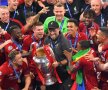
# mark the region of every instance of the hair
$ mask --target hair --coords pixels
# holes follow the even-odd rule
[[[8,7],[6,6],[0,6],[0,16],[1,14],[1,10],[4,9],[2,10],[7,9],[8,11]]]
[[[33,28],[37,26],[42,26],[43,24],[43,23],[39,21],[40,22],[37,22],[33,24]]]
[[[14,25],[10,27],[8,31],[9,34],[11,35],[12,34],[14,30],[19,29],[20,29],[20,27],[16,25]]]
[[[108,27],[100,27],[100,31],[107,37],[108,37]]]
[[[9,57],[11,61],[14,61],[16,54],[17,56],[20,52],[15,49],[14,49],[9,53],[8,57]]]
[[[63,6],[65,5],[60,2],[57,3],[53,6],[56,7],[54,6],[58,7],[65,7]]]
[[[79,26],[79,24],[77,20],[72,18],[71,17],[68,21],[68,22],[72,22],[73,23],[77,26]]]
[[[90,17],[88,18],[93,18],[93,20],[96,16],[96,14],[94,10],[89,9],[89,10],[84,11],[83,17],[84,15],[84,17],[88,15]]]
[[[0,9],[8,9],[8,6],[0,6]]]
[[[103,0],[96,0],[94,1],[98,2],[102,5]],[[92,3],[91,2],[95,0],[91,0],[90,3],[91,5]]]
[[[80,43],[78,44],[80,44],[82,49],[86,49],[91,47],[91,44],[89,40],[82,40],[78,42]]]

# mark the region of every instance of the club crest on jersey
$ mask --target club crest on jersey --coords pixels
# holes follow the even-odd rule
[[[12,45],[11,47],[10,45],[8,48],[9,51],[13,49]]]

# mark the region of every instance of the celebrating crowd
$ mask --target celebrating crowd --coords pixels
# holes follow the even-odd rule
[[[8,0],[8,5],[5,6],[3,5],[0,6],[0,90],[108,90],[108,49],[108,3],[101,0]]]

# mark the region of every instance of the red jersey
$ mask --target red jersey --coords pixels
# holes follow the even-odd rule
[[[96,71],[94,65],[94,63],[87,60],[83,57],[81,58],[79,59],[81,60],[79,60],[77,68],[82,69],[84,79],[85,85],[86,90],[90,90],[94,88],[94,87],[98,87],[98,84]],[[96,58],[96,54],[92,48],[88,53],[92,53]]]
[[[20,90],[18,84],[18,80],[15,74],[15,72],[13,68],[7,60],[0,68],[0,77],[1,81],[0,84],[3,90],[8,90],[6,89],[13,88],[15,90]],[[29,70],[27,65],[24,61],[23,64],[17,67],[19,68],[16,69],[16,73],[17,72],[19,76],[23,73],[25,75],[29,74]]]
[[[82,22],[80,22],[79,27],[79,32],[83,32],[86,33],[87,28],[84,23]],[[94,28],[96,31],[96,33],[99,29],[99,25],[94,22],[93,22],[91,27],[88,28],[90,31],[90,28]]]
[[[18,20],[16,19],[10,18],[11,21],[16,23],[20,26],[21,30],[21,31],[24,35],[26,32],[25,32],[23,24]]]
[[[96,38],[96,34],[99,29],[99,25],[94,22],[92,23],[91,27],[86,28],[88,27],[83,23],[85,22],[80,22],[79,27],[79,32],[84,32],[86,34],[92,45],[92,49],[93,47],[96,51],[97,49],[97,43]],[[93,35],[94,36],[91,35],[92,33]]]
[[[34,52],[38,45],[39,47],[42,46],[43,46],[44,42],[44,37],[40,40],[39,40],[32,35],[28,35],[24,40],[23,42],[23,46],[22,49],[26,51],[29,51],[31,46],[33,42],[36,43],[37,46],[36,47],[36,48],[33,48],[32,46],[33,51],[32,49],[32,53],[33,54],[33,52]],[[28,57],[28,59],[30,71],[35,72],[35,67],[33,59],[32,61],[33,55],[31,55]]]
[[[32,42],[37,42],[37,43],[39,47],[43,46],[44,42],[44,38],[46,37],[43,37],[43,38],[39,40],[39,39],[34,37],[34,35],[29,35],[24,39],[23,44],[23,50],[28,51],[30,50],[30,46]]]
[[[14,41],[16,40],[12,40],[13,42],[8,44],[4,47],[6,58],[7,61],[8,59],[8,54],[14,49],[18,49],[16,50],[22,51],[22,49],[23,43],[19,44],[21,43]],[[23,41],[24,39],[25,38],[27,37],[25,36],[23,36]]]
[[[77,35],[74,37],[73,38],[70,34],[66,34],[65,38],[66,37],[69,41],[70,39],[74,45],[74,43],[76,38],[77,38],[77,43],[82,40],[87,40],[87,38],[86,34],[82,32],[78,32],[78,37]]]
[[[0,35],[0,44],[4,43],[5,41],[10,39],[12,37],[7,33],[3,34],[5,35]],[[5,59],[5,52],[3,47],[0,51],[0,65],[2,65],[4,63]]]
[[[13,42],[8,44],[4,47],[6,60],[9,60],[8,55],[13,49],[18,49],[15,43],[13,43]]]
[[[108,88],[108,72],[102,71],[101,74],[100,81],[100,85],[99,85],[102,90],[107,90]],[[102,50],[99,50],[99,51],[101,58],[101,59],[103,63],[107,63],[108,61],[108,44],[103,46],[102,45]]]
[[[88,39],[85,33],[81,32],[76,33],[76,35],[77,36],[73,37],[69,34],[67,33],[65,36],[68,40],[72,47],[73,48],[77,48],[77,43],[82,40],[88,40]],[[73,53],[74,53],[74,52],[73,51]]]

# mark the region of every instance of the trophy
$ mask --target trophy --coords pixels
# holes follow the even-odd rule
[[[38,71],[40,71],[42,76],[43,76],[44,80],[45,83],[43,84],[48,85],[53,85],[56,81],[57,83],[56,75],[55,77],[54,71],[54,67],[53,69],[52,64],[54,61],[54,55],[52,50],[47,44],[46,46],[40,47],[37,49],[36,50],[36,54],[33,58],[33,59],[36,64],[38,68]]]

